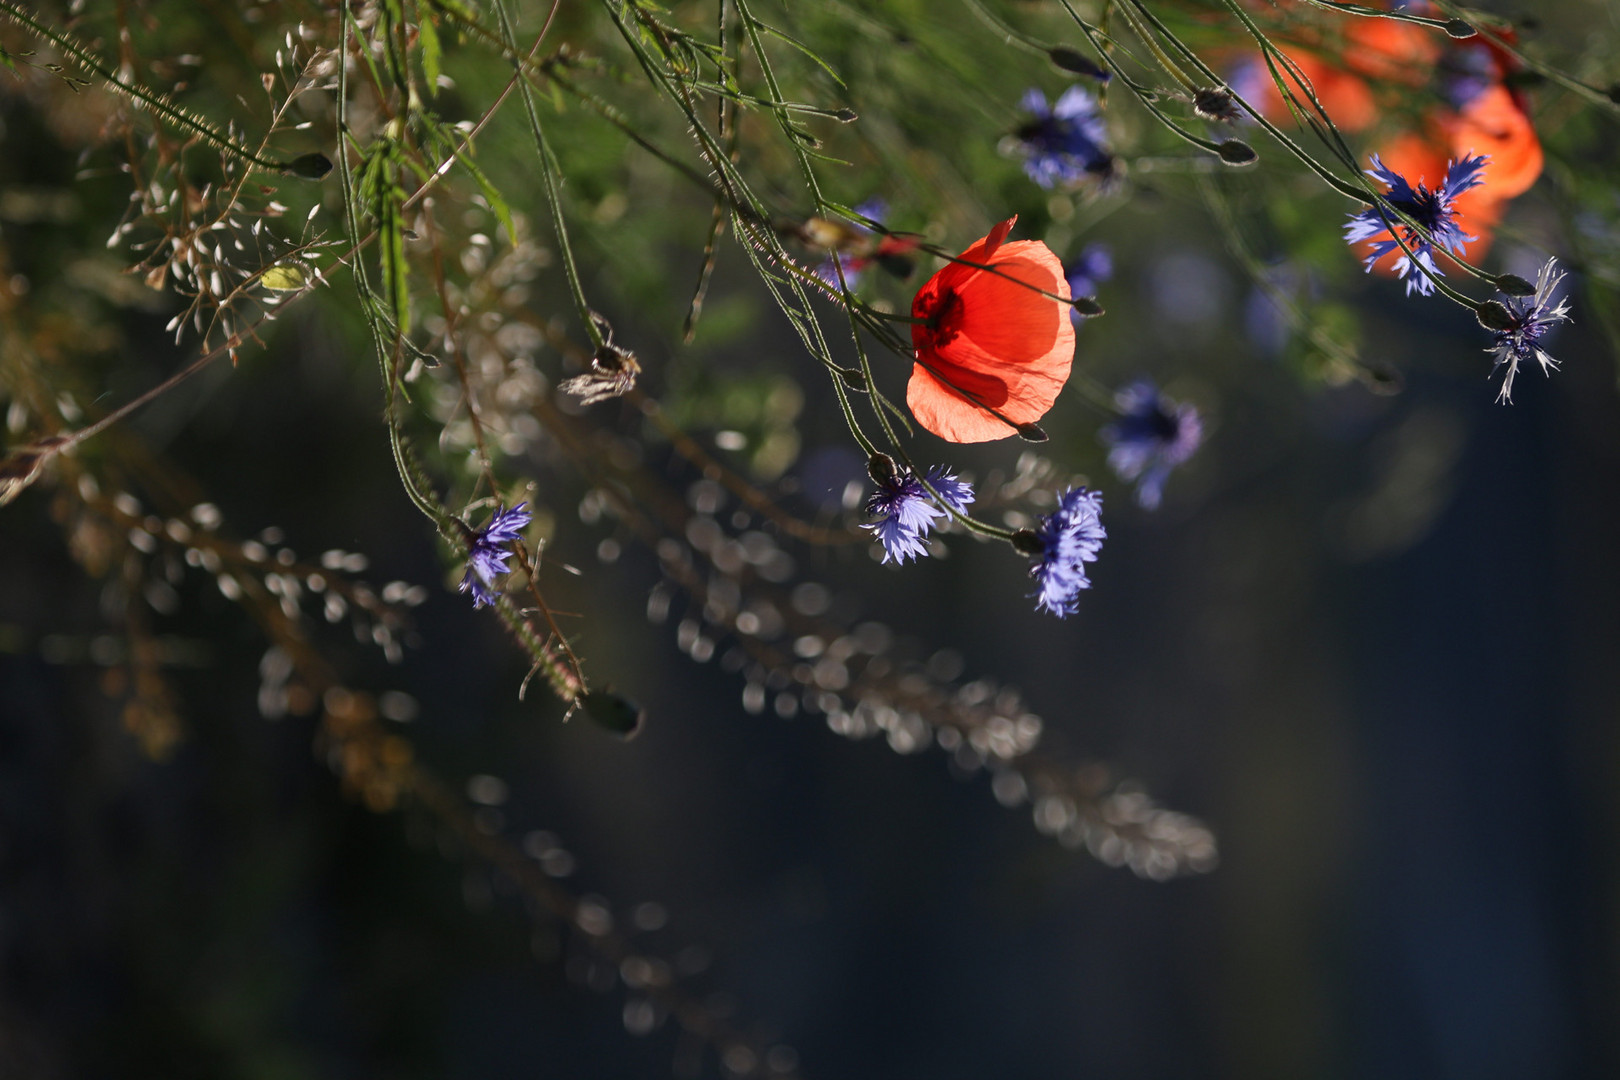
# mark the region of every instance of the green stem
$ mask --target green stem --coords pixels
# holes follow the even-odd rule
[[[823,208],[824,200],[810,159],[791,120],[791,116],[784,104],[784,98],[759,34],[759,22],[752,13],[746,0],[733,0],[744,29],[770,91],[771,103],[779,124],[794,150],[817,212]]]
[[[1620,111],[1620,103],[1610,93],[1574,78],[1528,55],[1484,25],[1484,16],[1463,8],[1449,0],[1433,0],[1441,10],[1474,26],[1476,33],[1523,64],[1529,69],[1592,102],[1606,107],[1611,111]]]
[[[263,171],[287,175],[305,175],[297,170],[297,163],[271,160],[238,143],[201,118],[176,105],[165,96],[125,80],[98,60],[87,47],[80,44],[69,34],[44,25],[12,0],[0,0],[0,15],[5,15],[32,33],[46,40],[87,71],[102,80],[115,91],[160,117],[174,127],[199,137],[220,151],[231,155]]]
[[[535,105],[533,92],[528,80],[521,80],[519,89],[525,112],[542,166],[543,187],[566,278],[578,313],[595,348],[600,351],[605,345],[606,341],[584,294],[572,251],[566,222],[564,218],[559,187],[560,167],[545,137]],[[515,36],[506,4],[498,0],[495,5],[505,47],[515,55],[517,49]]]

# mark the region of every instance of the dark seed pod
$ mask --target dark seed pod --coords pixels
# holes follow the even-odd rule
[[[883,452],[873,453],[868,462],[868,473],[875,484],[881,486],[889,482],[896,475],[898,468],[893,458]]]
[[[1017,426],[1017,433],[1020,438],[1030,443],[1043,443],[1048,441],[1048,436],[1041,427],[1033,423],[1026,423]]]
[[[1095,317],[1103,315],[1105,309],[1092,297],[1073,297],[1070,302],[1075,311],[1086,317]]]
[[[1066,46],[1057,46],[1049,49],[1048,54],[1053,64],[1061,69],[1090,77],[1106,83],[1111,77],[1109,72],[1074,49]]]
[[[914,260],[903,255],[879,253],[876,257],[876,261],[886,272],[899,279],[903,280],[910,277],[915,268]]]
[[[1532,283],[1521,277],[1511,274],[1502,274],[1494,279],[1494,284],[1499,291],[1507,295],[1521,297],[1534,295],[1535,287]]]
[[[1043,554],[1045,549],[1044,545],[1038,536],[1033,530],[1026,528],[1015,532],[1011,539],[1012,546],[1022,554],[1033,556]]]
[[[1217,151],[1222,161],[1229,165],[1240,166],[1251,164],[1257,160],[1258,156],[1255,150],[1244,141],[1233,139],[1218,144]]]
[[[321,153],[316,152],[300,156],[282,165],[281,169],[283,173],[307,179],[318,180],[323,178],[334,168],[331,160]]]
[[[1475,306],[1476,319],[1483,327],[1495,331],[1508,330],[1513,325],[1514,317],[1504,304],[1494,300],[1486,300]]]
[[[1445,25],[1445,32],[1454,39],[1463,40],[1473,37],[1477,32],[1473,26],[1461,19],[1451,19]]]
[[[861,370],[853,368],[839,368],[838,372],[840,379],[851,392],[866,393],[869,389],[865,374]]]
[[[579,701],[587,716],[598,726],[624,739],[632,738],[638,733],[645,720],[645,711],[618,694],[605,690],[595,690],[587,693]]]

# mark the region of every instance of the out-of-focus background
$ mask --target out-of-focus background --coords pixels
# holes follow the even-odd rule
[[[1563,370],[1521,374],[1512,406],[1496,406],[1480,329],[1456,306],[1415,299],[1328,247],[1288,287],[1341,304],[1362,353],[1404,376],[1398,394],[1311,376],[1275,311],[1231,253],[1187,176],[1139,168],[1114,203],[1038,189],[1006,162],[990,214],[1015,211],[1065,257],[1092,241],[1111,245],[1115,273],[1099,294],[1108,314],[1078,328],[1077,379],[1103,392],[1145,375],[1203,412],[1208,438],[1149,513],[1107,469],[1097,433],[1109,416],[1077,380],[1047,418],[1044,455],[1102,488],[1109,536],[1074,619],[1033,612],[1021,558],[957,532],[914,566],[880,566],[864,543],[815,548],[782,539],[810,608],[890,628],[894,655],[949,683],[989,677],[1018,688],[1065,761],[1100,761],[1216,831],[1221,855],[1213,871],[1156,883],[1058,844],[939,748],[911,754],[833,733],[821,715],[745,709],[743,679],[678,647],[676,623],[646,617],[664,579],[655,556],[592,506],[589,489],[540,438],[508,462],[554,513],[542,582],[594,674],[647,709],[640,736],[621,742],[536,689],[516,699],[529,659],[452,585],[458,575],[400,490],[383,429],[377,374],[345,292],[287,313],[258,348],[172,391],[126,424],[138,444],[174,464],[244,537],[272,528],[302,552],[364,552],[368,580],[426,585],[397,664],[347,630],[312,619],[311,638],[349,684],[392,695],[388,720],[483,816],[680,973],[698,1001],[774,1050],[763,1067],[810,1077],[1601,1077],[1620,1071],[1617,910],[1620,828],[1620,412],[1615,363],[1579,271],[1570,280],[1574,321],[1547,339]],[[59,494],[41,482],[0,513],[0,1076],[26,1078],[654,1077],[728,1068],[647,1013],[617,973],[418,807],[378,813],[346,794],[318,752],[315,714],[264,715],[266,640],[204,572],[185,571],[152,624],[180,728],[160,755],[128,729],[115,574],[91,578]],[[587,286],[648,370],[643,385],[713,453],[745,472],[775,432],[778,460],[753,472],[792,514],[840,528],[864,471],[827,385],[731,246],[711,286],[717,343],[678,344],[696,253],[661,235],[630,251],[610,195],[577,188]],[[118,222],[118,176],[89,175],[56,86],[5,75],[0,207],[14,328],[72,286],[104,293],[98,391],[111,405],[154,383],[189,356],[165,331],[173,303],[119,300],[118,259],[81,243]],[[613,400],[585,417],[645,449],[640,465],[686,498],[698,477],[646,431],[636,407]],[[1532,202],[1497,235],[1490,265],[1532,277],[1557,232]],[[912,452],[983,478],[1017,472],[1024,443],[954,448],[922,433]],[[599,132],[578,151],[639,177],[647,165]],[[1348,208],[1314,193],[1300,203],[1333,233]],[[908,364],[882,354],[878,380],[899,397]],[[904,305],[929,264],[907,283],[878,279],[874,293]],[[547,243],[538,195],[507,193]]]

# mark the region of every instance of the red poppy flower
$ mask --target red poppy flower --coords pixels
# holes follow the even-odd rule
[[[1071,294],[1060,260],[1042,241],[1004,242],[1017,217],[1002,222],[935,275],[918,292],[912,305],[912,339],[917,358],[907,390],[907,403],[919,423],[929,431],[952,442],[983,442],[1009,437],[1021,425],[1035,422],[1049,410],[1068,378],[1076,341],[1068,305],[1044,293],[1067,299]]]

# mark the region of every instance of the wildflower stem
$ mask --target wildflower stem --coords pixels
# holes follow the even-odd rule
[[[173,126],[201,138],[217,149],[246,162],[262,171],[286,175],[306,175],[293,168],[294,163],[272,160],[244,146],[199,117],[176,105],[165,96],[126,80],[100,62],[90,51],[65,32],[48,27],[11,0],[0,0],[0,15],[5,15],[32,33],[46,40],[86,70],[100,79],[118,93],[152,112]]]
[[[1010,541],[1014,531],[996,527],[972,518],[957,508],[928,482],[924,473],[916,468],[904,446],[897,437],[884,407],[888,403],[877,397],[870,361],[862,340],[857,315],[857,305],[849,304],[846,309],[850,322],[851,333],[861,370],[873,390],[879,422],[891,447],[913,476],[944,511],[970,531],[998,539]],[[835,259],[834,264],[841,288],[848,296],[848,290],[841,262]],[[868,449],[869,455],[875,451],[863,443],[863,449]]]
[[[1308,318],[1298,303],[1265,272],[1265,268],[1250,249],[1239,228],[1230,200],[1212,178],[1199,178],[1199,188],[1225,238],[1228,251],[1243,265],[1251,280],[1283,314],[1293,329],[1304,334],[1314,347],[1332,360],[1374,381],[1374,385],[1388,386],[1394,377],[1393,371],[1386,370],[1381,372],[1370,369],[1355,353],[1334,339],[1314,320]]]
[[[1002,35],[1004,44],[1015,46],[1024,50],[1044,57],[1050,55],[1051,47],[1007,24],[977,0],[963,0],[964,4],[985,23]]]
[[[1211,154],[1221,155],[1221,144],[1199,136],[1185,129],[1156,104],[1154,91],[1131,78],[1113,56],[1103,48],[1101,31],[1084,20],[1075,10],[1069,0],[1060,0],[1098,54],[1104,66],[1121,80],[1136,97],[1140,104],[1166,128],[1186,141]],[[1144,35],[1144,40],[1151,44],[1151,37]],[[1195,86],[1188,84],[1189,89],[1196,90]]]
[[[1489,26],[1489,16],[1466,9],[1448,0],[1433,0],[1441,10],[1473,25],[1477,34],[1533,71],[1593,103],[1606,107],[1611,111],[1620,112],[1620,102],[1603,90],[1575,78],[1560,70],[1545,63],[1522,51],[1513,43],[1507,40]]]
[[[559,189],[560,167],[545,137],[535,105],[532,87],[527,80],[521,80],[520,95],[541,164],[543,188],[567,282],[578,314],[595,348],[599,350],[605,346],[606,340],[584,294],[571,246]],[[504,2],[496,0],[495,7],[504,43],[511,52],[516,53],[516,40],[509,13]]]
[[[1391,203],[1358,174],[1358,186],[1347,183],[1320,164],[1249,102],[1229,86],[1137,0],[1126,0],[1157,26],[1188,60],[1200,69],[1201,73],[1218,82],[1253,119],[1333,189],[1351,198],[1375,206],[1387,224],[1392,216],[1424,237],[1430,237],[1429,230]],[[1282,60],[1299,81],[1316,109],[1326,122],[1326,132],[1334,136],[1329,145],[1341,159],[1350,153],[1302,74],[1294,72],[1291,61],[1275,47],[1235,0],[1222,0],[1223,4],[1236,15],[1261,48],[1284,100],[1289,100],[1291,94],[1273,65],[1273,56]],[[1472,310],[1475,302],[1447,284],[1415,259],[1412,250],[1391,223],[1390,235],[1418,270],[1446,297]],[[1469,273],[1486,281],[1492,276],[1452,254],[1452,259]],[[1317,133],[1328,141],[1320,128]],[[1061,1],[1069,8],[1069,0]]]
[[[1189,94],[1194,93],[1199,89],[1198,84],[1191,80],[1160,46],[1154,36],[1132,11],[1130,3],[1121,3],[1113,6],[1139,39],[1144,43],[1160,64]]]
[[[408,498],[434,524],[440,535],[465,546],[466,541],[448,511],[419,486],[404,445],[398,406],[398,383],[389,361],[392,350],[388,347],[380,318],[378,305],[362,260],[356,255],[351,264],[362,313],[380,365],[386,393],[384,416],[395,467]],[[340,144],[338,162],[347,231],[356,251],[363,245],[361,239],[359,195],[346,146],[352,139],[348,121],[348,65],[343,59],[348,50],[351,30],[358,35],[352,12],[345,12],[338,70],[338,88],[336,96],[336,118]],[[405,327],[398,327],[396,332],[403,335]]]
[[[1354,16],[1380,18],[1406,22],[1448,32],[1450,28],[1447,21],[1420,16],[1403,10],[1391,8],[1374,8],[1352,3],[1339,2],[1339,0],[1303,0],[1310,5]]]
[[[793,126],[790,113],[784,103],[784,98],[768,56],[759,35],[759,29],[763,25],[752,13],[746,0],[732,0],[771,95],[770,104],[785,135],[792,146],[817,212],[823,208],[824,200],[811,162],[797,129]]]

